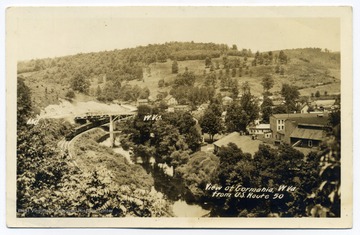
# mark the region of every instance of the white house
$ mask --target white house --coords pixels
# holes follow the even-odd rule
[[[230,97],[226,96],[222,98],[222,104],[224,105],[228,105],[234,100]]]
[[[165,98],[165,102],[166,102],[168,106],[173,106],[178,105],[178,104],[177,100],[172,96],[170,95]]]
[[[252,135],[260,135],[269,136],[270,135],[266,135],[264,134],[271,133],[271,131],[270,124],[259,124],[257,125],[256,125],[248,127],[249,133]]]

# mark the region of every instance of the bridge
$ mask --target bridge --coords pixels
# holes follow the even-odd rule
[[[95,122],[99,120],[109,120],[101,124],[103,125],[107,123],[109,123],[109,131],[111,144],[112,146],[114,145],[115,121],[125,121],[133,118],[136,114],[136,112],[88,112],[83,114],[75,116],[74,120],[76,121],[74,122],[86,123],[87,121],[91,122]]]

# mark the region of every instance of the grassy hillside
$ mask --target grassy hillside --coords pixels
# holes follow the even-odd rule
[[[229,76],[238,81],[239,85],[248,82],[254,95],[260,96],[263,91],[261,83],[262,78],[268,74],[272,75],[275,81],[274,87],[270,91],[276,95],[280,90],[283,83],[288,83],[299,87],[301,95],[310,96],[318,90],[322,96],[325,92],[329,95],[340,93],[340,53],[323,52],[322,50],[314,48],[283,50],[287,57],[287,63],[281,63],[278,58],[279,51],[272,51],[273,59],[267,63],[260,63],[256,55],[243,50],[236,53],[223,45],[209,44],[184,43],[176,48],[176,44],[152,45],[144,47],[106,52],[92,53],[49,59],[35,60],[18,63],[18,75],[24,77],[25,83],[30,87],[34,106],[41,109],[49,105],[58,103],[60,99],[66,98],[66,94],[72,87],[71,83],[78,73],[82,74],[90,85],[87,94],[76,91],[74,101],[81,101],[96,100],[98,86],[102,90],[106,90],[107,81],[120,81],[122,89],[126,84],[131,85],[129,93],[136,85],[138,90],[147,87],[150,92],[150,97],[156,99],[158,94],[165,91],[169,93],[171,86],[177,75],[172,73],[172,58],[176,55],[181,55],[182,60],[178,61],[178,73],[183,73],[186,67],[196,75],[195,86],[204,86],[206,74],[210,74],[210,68],[205,68],[205,55],[214,56],[211,60],[213,65],[220,65],[214,71],[219,79],[221,71],[225,77],[226,72],[224,58],[228,58],[230,70]],[[155,61],[145,64],[146,59],[155,55]],[[163,78],[166,85],[159,89],[158,82]],[[193,47],[193,56],[190,49],[179,52],[183,47]],[[259,54],[263,58],[267,58],[268,52],[264,52]],[[217,92],[220,92],[220,80],[217,80]],[[237,71],[234,77],[231,72],[234,66]],[[239,60],[239,65],[234,65],[235,60]],[[158,51],[163,50],[163,55]],[[278,72],[280,67],[283,72]],[[239,69],[243,70],[240,75]],[[188,58],[195,58],[193,61]],[[136,98],[131,99],[135,102]],[[220,52],[221,56],[217,57]]]

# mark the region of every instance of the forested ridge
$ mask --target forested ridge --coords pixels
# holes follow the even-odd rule
[[[177,98],[182,97],[184,92],[175,92],[182,89],[184,84],[192,88],[202,89],[204,87],[224,91],[231,91],[234,96],[238,94],[240,87],[240,83],[249,82],[255,95],[262,93],[261,80],[266,74],[272,74],[275,81],[274,88],[278,87],[283,83],[291,83],[304,90],[304,95],[316,94],[315,92],[330,94],[337,92],[340,76],[340,54],[316,48],[295,49],[278,51],[260,52],[253,52],[249,49],[240,49],[235,45],[229,46],[225,44],[184,42],[171,42],[162,44],[154,44],[118,50],[76,54],[69,56],[22,61],[18,62],[18,75],[25,77],[25,82],[33,92],[32,103],[40,109],[50,104],[58,103],[59,98],[65,99],[96,99],[102,102],[108,102],[114,100],[121,100],[129,102],[147,98],[160,99],[170,93],[171,88],[177,88],[171,94]],[[184,98],[191,96],[192,92],[187,91]],[[188,103],[188,98],[180,103]],[[183,83],[184,80],[192,84]],[[195,101],[195,106],[200,101]]]

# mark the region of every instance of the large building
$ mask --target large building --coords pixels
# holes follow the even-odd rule
[[[295,114],[275,114],[270,117],[270,126],[275,143],[281,143],[281,142],[293,145],[295,147],[317,147],[324,140],[325,136],[325,129],[328,123],[328,115],[325,113],[320,114],[308,113],[299,113]]]

